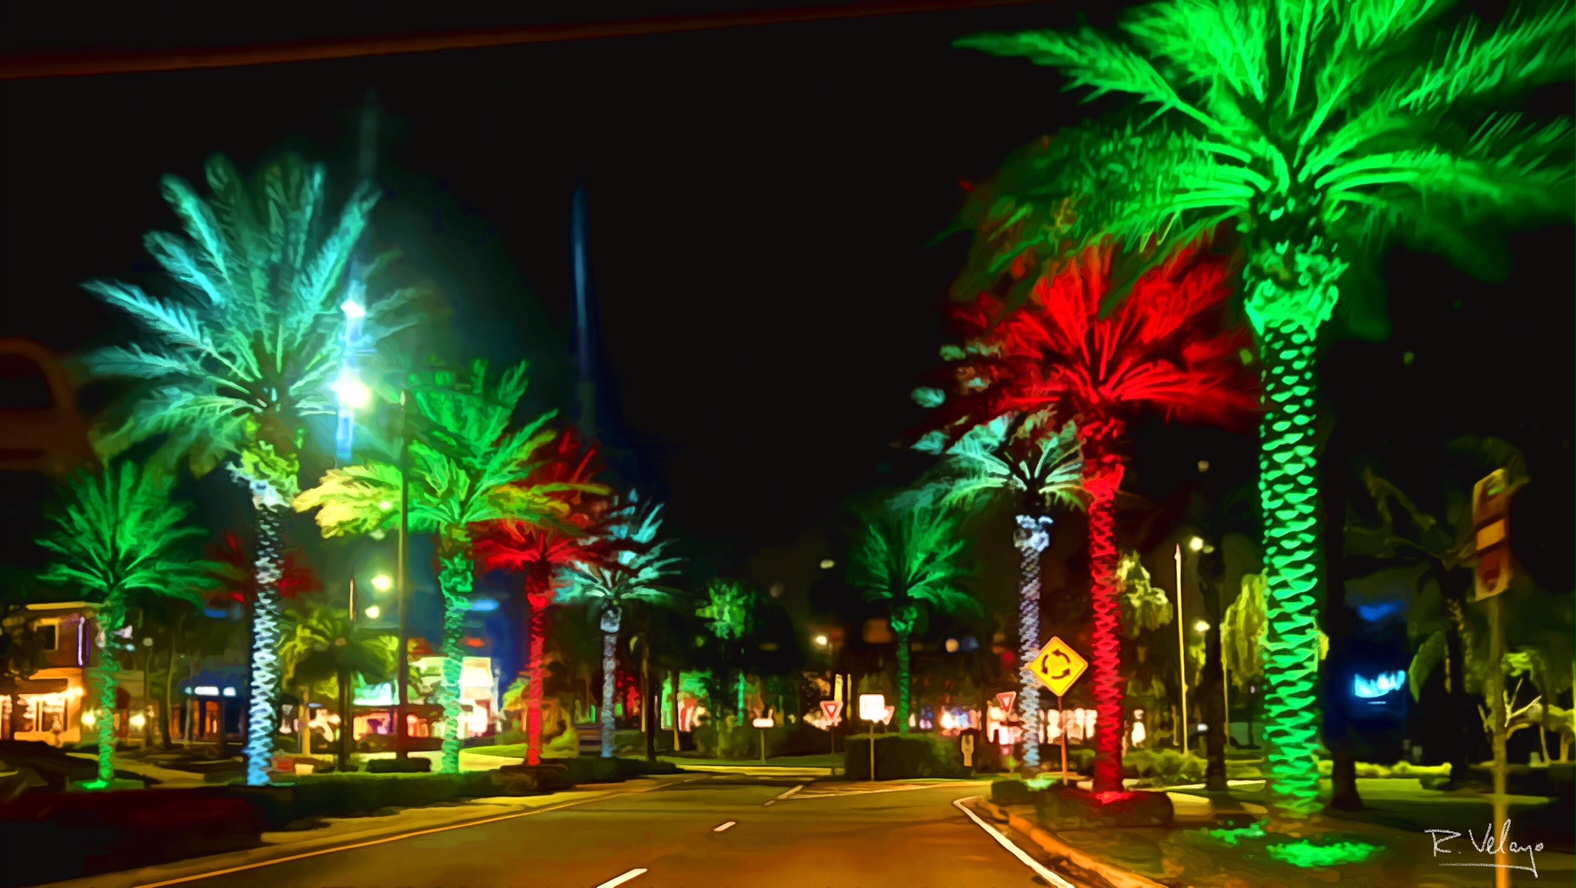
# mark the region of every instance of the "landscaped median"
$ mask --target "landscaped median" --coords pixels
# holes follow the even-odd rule
[[[10,888],[83,877],[258,846],[265,832],[312,829],[323,825],[322,819],[381,814],[401,809],[490,797],[538,795],[580,784],[614,783],[649,774],[677,773],[672,764],[639,760],[586,758],[546,762],[541,770],[522,767],[456,774],[379,774],[357,773],[297,776],[263,788],[239,785],[113,791],[29,792],[0,808],[0,887]]]

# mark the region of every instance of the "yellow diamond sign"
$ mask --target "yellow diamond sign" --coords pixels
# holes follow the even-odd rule
[[[1063,696],[1088,667],[1088,661],[1058,637],[1054,637],[1030,661],[1025,669],[1057,696]]]

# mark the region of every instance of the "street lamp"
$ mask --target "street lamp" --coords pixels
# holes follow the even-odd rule
[[[385,593],[389,591],[393,588],[394,583],[392,578],[385,574],[381,574],[374,577],[371,582],[375,590],[381,593]]]
[[[1210,623],[1202,619],[1196,621],[1193,628],[1196,633],[1201,635],[1207,633],[1210,628]]]
[[[366,617],[369,619],[375,620],[379,618],[381,611],[377,605],[373,605],[366,608],[365,613]]]
[[[1175,553],[1175,574],[1176,580],[1175,603],[1175,618],[1177,626],[1179,657],[1180,709],[1181,722],[1179,731],[1184,755],[1189,751],[1188,733],[1186,665],[1186,647],[1184,634],[1182,594],[1183,590],[1183,560],[1182,545],[1178,543]],[[1205,548],[1205,542],[1201,537],[1193,536],[1187,540],[1187,548],[1194,553],[1202,552]]]
[[[829,570],[835,567],[835,561],[829,558],[820,561],[819,565],[822,570]]]
[[[355,411],[366,409],[372,403],[372,392],[370,388],[352,373],[347,370],[342,372],[331,387],[337,396],[342,407]]]
[[[815,636],[814,641],[817,646],[824,647],[828,646],[828,639],[825,634]]]

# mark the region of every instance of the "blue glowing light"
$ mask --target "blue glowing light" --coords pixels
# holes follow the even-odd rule
[[[1381,621],[1398,612],[1402,606],[1402,601],[1390,600],[1372,604],[1363,604],[1358,606],[1359,615],[1364,621],[1372,623]]]
[[[486,598],[478,598],[471,601],[469,607],[470,610],[480,612],[489,612],[497,610],[499,606],[497,600]]]
[[[1403,688],[1406,682],[1406,673],[1402,669],[1381,674],[1371,679],[1360,676],[1353,676],[1352,694],[1357,698],[1375,703],[1381,703],[1383,698]]]

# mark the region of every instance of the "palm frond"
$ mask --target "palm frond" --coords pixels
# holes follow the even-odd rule
[[[1462,26],[1436,60],[1417,69],[1393,90],[1391,103],[1413,113],[1431,112],[1459,104],[1461,100],[1517,95],[1546,84],[1569,79],[1576,64],[1576,7],[1568,0],[1561,0],[1535,15],[1523,19],[1516,10],[1491,32],[1480,35],[1480,23],[1471,20]]]

